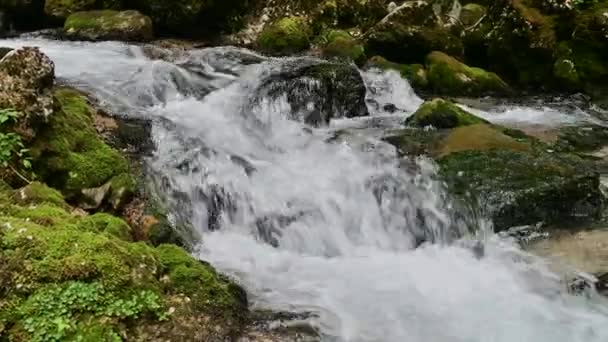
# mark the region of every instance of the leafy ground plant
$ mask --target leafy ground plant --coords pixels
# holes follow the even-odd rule
[[[0,131],[0,167],[10,169],[21,178],[28,183],[31,182],[25,177],[14,167],[13,163],[18,162],[21,166],[18,168],[31,169],[31,161],[27,154],[28,150],[24,145],[20,135],[13,132],[4,132]],[[22,114],[19,112],[12,109],[0,109],[0,127],[9,124],[15,123]]]

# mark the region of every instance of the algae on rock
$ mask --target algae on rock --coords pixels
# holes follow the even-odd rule
[[[422,104],[419,109],[405,120],[405,124],[408,125],[420,127],[432,126],[439,129],[444,129],[483,123],[487,123],[486,121],[462,109],[450,101],[441,99],[433,99]]]
[[[122,12],[111,10],[96,10],[94,11],[76,12],[68,17],[64,25],[64,32],[69,38],[93,40],[149,41],[153,39],[154,33],[151,19],[137,11],[131,10]]]
[[[279,20],[271,24],[262,31],[259,36],[256,44],[263,52],[275,55],[285,55],[300,52],[310,47],[311,41],[311,30],[305,19],[301,17],[287,17]]]

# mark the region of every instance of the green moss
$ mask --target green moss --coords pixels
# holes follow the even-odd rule
[[[300,52],[310,47],[310,38],[311,30],[306,20],[300,17],[288,17],[279,20],[267,26],[260,34],[257,41],[258,48],[265,52],[270,54],[283,55]]]
[[[36,206],[20,206],[3,198],[0,207],[0,316],[0,338],[15,341],[42,341],[57,340],[112,341],[127,336],[155,336],[164,340],[175,340],[179,334],[171,329],[187,322],[200,323],[201,318],[229,326],[223,334],[232,334],[239,329],[247,312],[246,297],[240,288],[215,272],[212,267],[196,260],[180,248],[166,245],[156,248],[141,242],[128,242],[129,227],[121,220],[106,214],[98,214],[84,217],[72,215],[61,208],[46,203]],[[213,329],[215,325],[204,327],[197,323],[198,329],[206,329],[217,334]],[[178,306],[174,316],[168,310],[169,304]],[[175,297],[186,298],[175,304]],[[152,331],[140,331],[142,326]],[[220,339],[224,340],[229,335],[222,335]]]
[[[385,70],[395,70],[399,72],[401,76],[407,79],[411,84],[414,88],[421,89],[428,87],[428,82],[427,73],[423,65],[419,64],[412,64],[410,65],[391,62],[380,56],[374,56],[367,61],[367,66],[373,68],[379,68]]]
[[[589,152],[597,150],[607,145],[608,145],[608,130],[606,127],[594,125],[586,125],[582,126],[572,126],[561,128],[559,132],[558,139],[554,144],[554,148],[559,151],[568,152]]]
[[[439,129],[452,128],[483,123],[487,123],[486,121],[467,112],[451,102],[443,99],[436,99],[426,102],[412,115],[406,119],[405,124],[420,127],[432,126]]]
[[[364,62],[365,58],[365,50],[362,44],[345,31],[339,30],[331,30],[322,35],[323,53],[325,57],[335,57],[348,59],[358,63]]]
[[[528,151],[532,148],[527,144],[505,134],[498,129],[486,124],[475,124],[456,128],[454,128],[441,143],[437,153],[441,157],[454,153],[464,151],[482,151],[493,150]]]
[[[580,88],[580,79],[577,71],[574,62],[569,59],[564,58],[556,61],[554,65],[554,76],[561,81],[566,82],[569,88]]]
[[[431,88],[438,93],[453,95],[472,95],[495,94],[508,94],[512,91],[507,84],[499,77],[495,74],[479,68],[470,67],[443,53],[435,51],[428,55],[426,59],[429,83]]]
[[[20,189],[14,191],[12,197],[15,202],[22,205],[29,205],[47,203],[62,208],[67,208],[69,207],[65,201],[61,193],[55,189],[51,188],[40,182],[32,182],[32,183]]]
[[[95,10],[93,11],[77,12],[69,16],[65,22],[64,26],[64,30],[67,35],[75,38],[93,40],[115,40],[138,41],[147,41],[153,39],[154,33],[151,19],[136,11]]]
[[[132,198],[136,190],[136,182],[134,178],[130,173],[124,173],[119,175],[112,178],[110,182],[111,184],[111,192],[109,200],[112,207],[116,210],[121,210]]]
[[[67,89],[59,89],[54,92],[58,107],[47,126],[37,136],[31,147],[31,153],[34,163],[34,169],[48,184],[60,190],[69,198],[79,195],[81,189],[92,188],[101,186],[115,176],[127,172],[127,161],[119,152],[112,149],[99,138],[94,128],[91,110],[85,98],[73,90]]]
[[[487,12],[487,7],[474,3],[470,3],[463,6],[461,10],[460,19],[463,24],[467,27],[470,27],[476,24]]]
[[[132,241],[131,228],[124,220],[108,214],[102,213],[98,213],[93,215],[85,217],[79,220],[78,221],[77,225],[80,230],[84,231],[105,232],[126,241]]]
[[[247,304],[242,291],[238,286],[226,281],[220,276],[215,271],[211,266],[195,260],[182,249],[174,245],[160,245],[157,249],[159,260],[169,276],[170,281],[169,288],[173,293],[180,294],[185,294],[193,300],[195,307],[204,308],[221,309],[230,315],[243,315],[239,310],[244,310]]]
[[[601,212],[603,197],[599,188],[599,177],[583,162],[574,156],[552,154],[539,150],[521,151],[493,149],[486,151],[468,151],[452,153],[439,160],[442,176],[448,184],[452,192],[478,206],[483,215],[492,218],[496,230],[502,230],[514,226],[532,224],[541,221],[547,223],[595,217]]]

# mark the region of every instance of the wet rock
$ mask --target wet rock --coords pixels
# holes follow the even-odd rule
[[[490,94],[506,95],[511,93],[510,87],[498,76],[494,73],[478,68],[467,66],[456,59],[441,52],[436,51],[429,54],[426,59],[426,64],[428,72],[429,87],[436,93],[451,95],[467,95],[478,96]]]
[[[260,34],[257,40],[256,46],[263,52],[273,55],[286,55],[300,52],[309,48],[311,41],[311,30],[305,19],[301,17],[287,17],[279,20],[267,26]]]
[[[581,126],[573,126],[565,127],[559,130],[557,141],[555,142],[554,147],[557,151],[574,152],[592,152],[608,145],[608,128],[603,126],[591,125],[585,125]]]
[[[526,141],[521,141],[504,133],[500,128],[496,128],[487,124],[479,123],[456,128],[448,133],[445,138],[440,141],[435,152],[439,156],[445,156],[454,153],[464,151],[489,151],[494,150],[517,151],[529,151],[532,149]]]
[[[154,35],[151,19],[137,11],[132,10],[128,11],[96,10],[97,11],[79,12],[75,13],[69,16],[66,21],[64,27],[64,31],[66,36],[73,39],[80,39],[97,41],[98,40],[144,41],[152,40]]]
[[[407,118],[404,122],[408,125],[420,127],[432,126],[439,129],[452,128],[483,123],[487,123],[485,120],[475,116],[462,109],[455,104],[449,101],[441,99],[435,99],[426,102],[412,115]]]
[[[550,223],[571,220],[584,220],[596,217],[601,213],[605,199],[600,189],[599,176],[582,160],[570,155],[557,155],[540,150],[520,151],[516,149],[471,150],[451,153],[440,158],[441,173],[449,185],[452,192],[479,206],[482,212],[492,218],[496,231],[504,230],[510,227],[543,222]]]
[[[402,77],[406,78],[415,89],[422,90],[428,86],[428,76],[427,72],[422,64],[402,64],[391,62],[380,56],[374,56],[367,61],[366,68],[378,68],[384,70],[394,70],[399,72]]]
[[[419,63],[424,60],[425,56],[432,51],[442,51],[454,56],[463,56],[463,45],[459,38],[451,33],[434,10],[432,3],[424,1],[406,1],[369,30],[365,35],[365,49],[371,55],[379,55],[397,63]]]
[[[253,100],[254,104],[268,97],[274,99],[285,96],[292,108],[293,118],[314,125],[328,124],[331,118],[346,117],[356,117],[369,115],[365,101],[366,88],[357,68],[352,64],[330,63],[312,59],[300,59],[286,62],[281,66],[281,71],[272,74],[263,80],[257,91],[257,95]]]

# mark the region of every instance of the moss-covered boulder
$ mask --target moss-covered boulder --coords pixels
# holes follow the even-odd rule
[[[67,37],[74,39],[94,40],[148,41],[154,38],[154,34],[151,19],[137,11],[131,10],[122,12],[111,10],[96,10],[94,11],[78,12],[70,15],[67,19],[64,25],[64,31]]]
[[[41,129],[30,147],[34,170],[42,179],[55,188],[59,189],[70,199],[76,199],[82,196],[82,190],[101,186],[115,177],[128,171],[128,164],[125,158],[117,151],[108,146],[98,137],[93,124],[93,112],[86,99],[76,91],[66,88],[57,88],[54,93],[56,105],[55,114],[50,118],[48,123]]]
[[[566,152],[592,152],[600,149],[608,145],[608,127],[588,124],[587,125],[577,126],[569,126],[559,129],[558,136],[553,148],[559,151]]]
[[[531,145],[525,141],[521,141],[504,133],[502,129],[486,124],[479,123],[465,126],[457,127],[447,134],[447,136],[440,141],[435,152],[439,157],[446,156],[452,153],[467,151],[489,151],[493,150],[516,151],[531,151]]]
[[[538,222],[550,223],[595,218],[603,211],[605,199],[600,189],[599,176],[585,161],[571,155],[552,154],[542,150],[518,151],[519,147],[514,149],[512,143],[508,149],[498,148],[487,150],[470,150],[451,153],[439,159],[440,173],[448,184],[451,191],[480,209],[483,214],[491,218],[497,231],[520,225],[534,224]]]
[[[468,3],[463,6],[460,13],[460,20],[467,28],[475,25],[479,23],[481,19],[485,16],[487,12],[487,8],[482,5],[474,3]]]
[[[300,52],[309,48],[311,43],[311,30],[306,20],[301,17],[287,17],[270,24],[260,33],[256,44],[259,49],[264,52],[273,55],[285,55]]]
[[[490,94],[501,95],[511,94],[511,88],[498,76],[494,73],[486,71],[482,69],[468,66],[454,58],[441,52],[436,51],[429,54],[426,59],[426,64],[428,72],[429,87],[435,92],[450,95],[472,95],[477,96]]]
[[[346,31],[338,30],[331,30],[324,33],[321,37],[322,52],[325,57],[331,57],[344,59],[353,61],[358,64],[362,64],[365,60],[365,50],[363,45]]]
[[[454,56],[463,56],[463,46],[461,40],[446,27],[440,17],[436,15],[432,3],[424,1],[407,1],[371,28],[365,35],[365,49],[371,55],[379,55],[397,63],[419,63],[424,60],[425,56],[432,51],[442,51]]]
[[[423,128],[423,127],[432,126],[439,129],[453,128],[455,127],[486,123],[486,121],[464,110],[448,100],[438,99],[433,99],[433,100],[425,102],[417,111],[405,120],[405,124]]]
[[[49,202],[23,207],[12,201],[7,189],[0,193],[0,272],[0,339],[15,341],[79,340],[88,341],[133,340],[227,340],[239,334],[247,314],[247,299],[242,289],[217,273],[212,267],[196,260],[178,247],[165,245],[155,248],[141,242],[129,242],[128,225],[121,220],[105,214],[89,216],[76,216]]]
[[[44,5],[44,10],[46,14],[52,17],[64,20],[72,14],[78,12],[101,9],[112,9],[117,10],[122,8],[123,4],[123,0],[45,0]]]
[[[421,64],[402,64],[391,62],[380,56],[374,56],[367,61],[366,66],[368,68],[378,68],[384,70],[394,70],[400,73],[402,77],[407,79],[413,87],[418,90],[424,90],[428,85],[428,76],[425,67]]]

